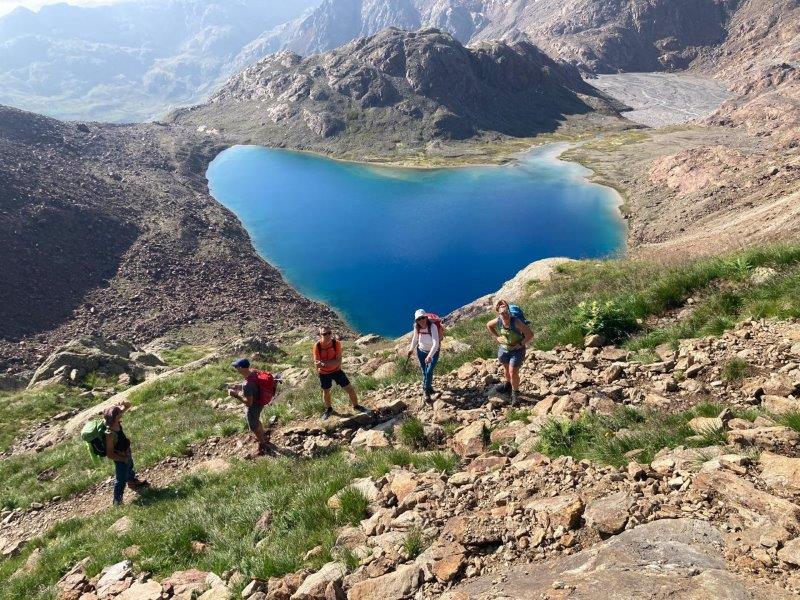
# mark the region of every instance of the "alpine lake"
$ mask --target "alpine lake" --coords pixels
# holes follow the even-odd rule
[[[337,161],[310,154],[252,146],[235,146],[221,153],[209,166],[207,176],[212,196],[238,216],[248,231],[257,250],[302,294],[332,306],[356,331],[394,337],[411,330],[414,309],[420,308],[443,315],[495,290],[531,262],[548,257],[595,258],[611,256],[624,249],[626,228],[618,209],[619,197],[613,190],[587,181],[588,170],[577,164],[557,159],[567,144],[551,144],[530,150],[505,165],[426,169],[395,168]]]

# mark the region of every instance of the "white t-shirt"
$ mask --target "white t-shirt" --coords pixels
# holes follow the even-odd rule
[[[432,355],[436,353],[439,349],[440,343],[438,327],[433,322],[429,321],[429,328],[418,331],[415,325],[410,348],[412,351],[418,348],[423,352],[427,352]]]

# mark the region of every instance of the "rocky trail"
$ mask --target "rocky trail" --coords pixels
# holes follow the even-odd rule
[[[348,549],[359,561],[354,571],[336,561],[315,572],[303,571],[266,582],[254,580],[242,595],[256,599],[402,598],[529,598],[532,589],[542,598],[591,598],[598,583],[616,598],[669,597],[788,598],[800,589],[800,432],[779,423],[781,414],[800,409],[800,322],[745,322],[719,338],[685,340],[678,348],[658,347],[659,361],[648,364],[634,362],[629,352],[587,337],[586,348],[566,347],[535,354],[523,367],[524,404],[512,408],[497,390],[498,370],[495,361],[477,360],[437,379],[440,392],[431,405],[423,403],[414,384],[395,384],[368,394],[365,402],[378,409],[373,416],[345,416],[325,426],[315,419],[290,424],[276,431],[272,442],[294,456],[315,456],[343,447],[364,452],[401,444],[391,430],[412,416],[422,422],[426,448],[452,450],[460,459],[454,474],[397,467],[383,477],[358,479],[351,484],[369,500],[369,516],[358,525],[341,528],[335,546]],[[704,403],[726,407],[716,416],[695,416],[686,424],[695,434],[676,447],[663,447],[645,461],[646,447],[629,449],[621,467],[569,456],[550,458],[538,451],[552,420],[577,423],[587,415],[613,415],[622,406],[669,415]],[[78,496],[6,516],[0,534],[6,541],[6,552],[62,520],[103,510],[109,504],[110,488],[105,482]],[[168,459],[141,474],[162,489],[197,469],[225,469],[231,457],[248,458],[248,442],[243,435],[213,439],[193,447],[188,456]],[[160,597],[183,597],[167,584],[116,566],[103,576],[122,571],[119,589],[132,590],[124,599],[146,597],[132,594],[149,588]],[[227,597],[244,575],[195,573],[196,591]],[[95,598],[99,578],[90,581],[78,566],[60,585],[63,598]],[[416,531],[424,541],[418,554],[408,555],[406,538]],[[637,434],[635,422],[608,434],[620,440]],[[747,370],[733,379],[728,373],[732,361],[745,362]]]

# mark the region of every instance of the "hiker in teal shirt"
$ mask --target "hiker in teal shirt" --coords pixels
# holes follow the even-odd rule
[[[511,404],[515,405],[519,399],[520,376],[519,372],[525,358],[527,345],[533,340],[534,335],[525,320],[524,315],[520,308],[501,299],[495,302],[495,310],[499,317],[487,323],[487,329],[500,345],[498,352],[498,359],[504,368],[506,382],[502,388],[503,392],[511,394]]]

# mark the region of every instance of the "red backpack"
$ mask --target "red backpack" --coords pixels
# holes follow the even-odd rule
[[[442,318],[437,315],[433,313],[426,313],[426,316],[429,322],[434,324],[438,330],[440,343],[442,341],[445,335],[445,328],[442,321]],[[422,330],[418,328],[418,331],[421,332]]]
[[[247,381],[256,384],[259,390],[257,403],[262,406],[266,406],[271,403],[275,396],[277,386],[277,382],[271,372],[255,370],[248,376]]]

